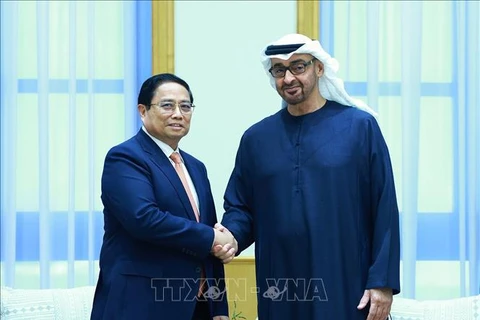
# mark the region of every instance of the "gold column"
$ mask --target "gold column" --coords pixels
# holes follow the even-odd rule
[[[297,0],[297,32],[301,34],[305,35],[313,39],[319,40],[319,0]]]
[[[152,70],[153,74],[164,73],[174,73],[174,0],[152,0]]]
[[[244,257],[240,256],[235,258],[233,261],[225,265],[225,272],[230,319],[233,319],[234,313],[238,315],[237,319],[244,319],[240,316],[244,316],[248,320],[254,320],[257,316],[257,295],[255,271],[255,261],[254,257]]]

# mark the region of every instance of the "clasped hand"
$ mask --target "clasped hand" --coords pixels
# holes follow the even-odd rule
[[[238,250],[238,244],[236,240],[230,231],[221,224],[217,223],[214,227],[215,236],[214,241],[212,248],[212,254],[216,257],[220,259],[225,265],[230,262],[234,259],[235,255]]]

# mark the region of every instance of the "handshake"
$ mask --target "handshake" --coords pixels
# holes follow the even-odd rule
[[[211,252],[214,256],[220,259],[225,264],[229,263],[234,259],[235,255],[238,250],[238,244],[236,240],[232,234],[229,230],[219,223],[216,223],[214,227],[214,241]]]

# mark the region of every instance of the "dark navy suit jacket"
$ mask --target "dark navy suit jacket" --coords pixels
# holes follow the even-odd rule
[[[194,184],[198,196],[200,213],[200,223],[196,222],[194,213],[184,188],[172,164],[155,142],[141,129],[136,136],[111,149],[106,156],[102,180],[102,199],[104,206],[104,227],[105,231],[100,257],[100,272],[95,295],[91,319],[182,319],[189,320],[193,316],[201,271],[204,267],[209,286],[207,297],[213,315],[228,315],[224,278],[224,271],[222,263],[210,254],[214,238],[213,226],[217,221],[212,193],[204,164],[187,153],[180,151],[182,158]]]

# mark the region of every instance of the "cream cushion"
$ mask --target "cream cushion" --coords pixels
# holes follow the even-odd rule
[[[475,296],[446,300],[430,300],[420,301],[411,299],[407,299],[398,297],[394,297],[391,313],[393,320],[480,320],[480,295]]]
[[[95,287],[90,286],[68,289],[40,289],[36,290],[32,289],[13,289],[5,287],[1,287],[1,299],[0,318],[3,320],[18,320],[22,319],[49,320],[85,320],[90,318]]]

